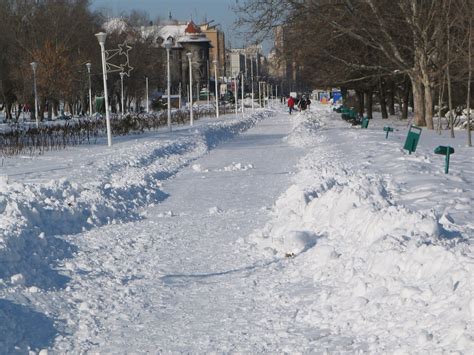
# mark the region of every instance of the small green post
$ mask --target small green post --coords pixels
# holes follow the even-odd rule
[[[454,148],[453,148],[449,146],[438,146],[434,151],[435,154],[444,155],[445,155],[445,174],[448,174],[449,170],[449,167],[450,155],[454,153]]]
[[[382,129],[385,131],[386,131],[386,139],[388,139],[389,132],[392,132],[393,130],[393,128],[388,126],[386,126]]]
[[[448,174],[449,170],[450,151],[449,146],[448,147],[448,148],[445,159],[445,174]]]

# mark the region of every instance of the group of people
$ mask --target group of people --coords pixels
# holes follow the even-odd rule
[[[296,110],[296,107],[300,112],[310,108],[311,100],[307,97],[304,95],[300,98],[294,98],[291,96],[288,97],[287,104],[289,109],[289,113],[292,114],[292,112]]]

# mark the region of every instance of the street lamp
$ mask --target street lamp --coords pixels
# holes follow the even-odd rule
[[[123,116],[124,114],[124,84],[123,80],[124,78],[125,72],[120,72],[121,84],[121,112]]]
[[[243,114],[244,112],[244,72],[241,72],[242,83],[241,84],[241,93],[242,101],[242,105],[241,110]]]
[[[92,115],[92,106],[91,83],[91,65],[93,65],[89,62],[85,64],[88,71],[89,90],[89,113],[91,117]]]
[[[191,52],[187,52],[186,55],[188,57],[189,63],[189,68],[190,92],[190,125],[193,126],[193,103],[192,84],[192,64],[191,60],[192,58],[192,54]]]
[[[215,92],[216,110],[216,118],[219,118],[219,100],[218,87],[217,68],[217,60],[213,60],[215,72]]]
[[[171,122],[171,102],[170,93],[171,89],[170,68],[170,51],[172,46],[172,42],[168,39],[164,44],[167,54],[167,123],[169,131],[173,130],[172,129]]]
[[[237,83],[238,73],[235,73],[234,76],[234,84],[235,102],[235,113],[237,116],[238,110],[238,88]]]
[[[209,70],[210,72],[209,63],[209,58],[207,61],[207,106],[209,109],[210,101],[210,79]]]
[[[261,92],[261,88],[262,82],[260,81],[258,81],[258,90],[259,102],[259,106],[262,107],[262,101]],[[258,79],[258,76],[257,77]]]
[[[252,89],[251,87],[252,104],[252,112],[254,112],[254,81],[253,64],[253,57],[251,60],[251,83]]]
[[[104,91],[105,109],[106,115],[106,123],[107,131],[108,147],[112,146],[112,141],[111,126],[109,113],[108,102],[107,78],[107,72],[105,52],[105,41],[108,34],[101,32],[94,35],[97,37],[99,44],[101,48],[102,64],[103,77]]]
[[[145,76],[146,86],[146,112],[149,113],[149,85],[148,76]]]
[[[34,62],[31,62],[30,65],[31,65],[31,69],[33,69],[33,89],[35,92],[35,112],[36,124],[36,128],[39,128],[39,124],[38,107],[38,92],[36,89],[36,70],[38,67],[38,63]]]

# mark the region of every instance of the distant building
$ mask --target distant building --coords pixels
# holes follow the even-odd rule
[[[218,60],[218,77],[225,77],[227,72],[227,65],[225,43],[225,34],[217,27],[220,25],[211,25],[212,21],[201,25],[196,25],[193,21],[185,22],[174,20],[170,15],[169,19],[161,24],[156,25],[142,26],[140,30],[143,38],[151,38],[156,45],[162,47],[164,42],[168,40],[172,42],[172,48],[170,52],[171,90],[171,94],[177,94],[180,89],[183,94],[188,92],[189,80],[189,62],[186,53],[192,53],[193,95],[197,95],[203,88],[210,86],[210,91],[213,92],[214,82],[214,68],[213,61]],[[109,20],[104,26],[107,32],[122,32],[126,30],[128,26],[123,19],[117,18]]]
[[[221,77],[225,75],[226,69],[226,60],[225,37],[224,32],[218,29],[218,25],[211,25],[212,21],[207,23],[199,25],[201,30],[211,42],[211,47],[209,59],[210,61],[210,76],[214,78],[214,68],[212,62],[217,59],[218,69],[218,76]]]
[[[297,83],[301,81],[300,70],[295,61],[287,59],[285,55],[285,46],[290,46],[285,35],[285,26],[279,26],[274,29],[274,47],[269,55],[269,71],[270,75],[280,82],[283,87],[283,91],[287,94],[291,91],[297,90]]]
[[[247,79],[250,79],[251,74],[253,65],[253,72],[255,77],[257,76],[261,77],[265,76],[267,72],[266,65],[266,59],[263,55],[263,51],[261,45],[254,45],[243,48],[233,49],[228,50],[227,59],[228,67],[227,76],[232,76],[236,73],[245,73]]]
[[[166,41],[170,41],[173,45],[170,53],[171,61],[172,93],[176,93],[180,83],[185,87],[181,88],[187,92],[189,84],[189,61],[186,53],[192,53],[192,76],[194,93],[197,94],[204,87],[208,87],[209,74],[208,70],[211,42],[195,23],[191,21],[185,24],[177,22],[173,23],[169,23],[162,26],[153,26],[141,30],[152,31],[155,35],[157,45],[162,45]]]

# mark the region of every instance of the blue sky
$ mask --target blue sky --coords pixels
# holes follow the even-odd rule
[[[234,34],[235,32],[233,25],[237,17],[232,8],[236,0],[92,0],[92,9],[106,9],[106,13],[114,16],[132,9],[145,10],[149,15],[151,20],[155,20],[158,16],[164,19],[168,18],[170,10],[173,18],[180,20],[188,20],[192,18],[195,22],[200,22],[207,18],[208,21],[213,20],[217,23],[221,24],[223,32],[225,32],[227,45],[231,43],[232,47],[240,47],[245,43],[240,37]]]

